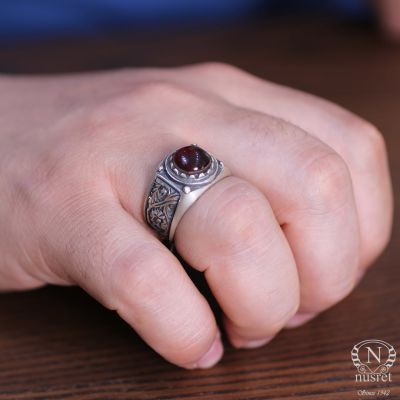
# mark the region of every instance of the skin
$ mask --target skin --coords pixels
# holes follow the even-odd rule
[[[397,41],[400,40],[400,2],[397,0],[375,0],[374,4],[381,27],[387,38]]]
[[[156,167],[166,153],[195,142],[224,161],[234,174],[210,188],[186,213],[177,228],[175,242],[177,250],[190,265],[203,272],[224,313],[224,327],[232,344],[237,347],[258,347],[272,339],[281,329],[300,325],[340,301],[349,294],[388,242],[392,224],[393,201],[384,140],[374,126],[340,107],[317,97],[261,80],[229,65],[210,63],[171,69],[143,69],[51,77],[0,77],[0,290],[24,290],[40,287],[46,284],[79,285],[109,309],[116,310],[148,344],[168,361],[184,368],[208,368],[222,357],[223,347],[213,313],[176,258],[145,224],[142,213],[143,201]]]

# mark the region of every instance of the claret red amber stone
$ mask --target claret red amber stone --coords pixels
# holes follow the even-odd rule
[[[208,169],[211,163],[211,158],[208,153],[199,147],[194,145],[190,145],[179,149],[174,153],[173,158],[173,163],[181,170],[189,174],[195,174],[203,172]]]

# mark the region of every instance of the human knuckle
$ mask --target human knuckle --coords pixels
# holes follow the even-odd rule
[[[121,125],[121,121],[128,115],[129,106],[132,111],[132,102],[129,97],[129,93],[115,95],[95,103],[86,109],[86,111],[82,117],[81,128],[76,134],[78,143],[87,143],[99,145],[101,139],[108,138],[111,136],[115,137],[116,133]]]
[[[134,86],[130,92],[130,96],[135,97],[141,97],[148,98],[146,97],[155,98],[162,96],[166,96],[170,97],[179,96],[186,91],[178,84],[172,81],[166,80],[159,80],[150,80],[139,83]]]
[[[185,333],[182,332],[178,334],[179,340],[175,340],[169,347],[169,356],[181,364],[194,364],[206,353],[210,346],[214,337],[214,334],[211,329],[200,329],[196,331],[192,329],[188,329]]]
[[[269,336],[274,335],[280,331],[285,325],[295,314],[298,307],[294,308],[295,307],[285,307],[279,306],[274,309],[274,311],[269,313],[267,317],[262,321],[258,321],[258,324],[256,324],[257,330],[263,331],[265,335]]]
[[[129,302],[138,301],[152,303],[157,302],[161,294],[162,282],[166,277],[163,271],[165,271],[163,258],[157,255],[158,250],[154,248],[152,258],[148,257],[148,253],[134,247],[118,253],[111,259],[109,267],[109,275],[115,292],[119,294],[124,300],[128,299]],[[143,268],[147,264],[151,264],[151,270],[157,270],[157,274],[150,275],[149,268]],[[113,253],[111,249],[108,252]]]
[[[253,334],[257,332],[259,336],[270,336],[274,335],[282,329],[285,325],[296,313],[299,307],[299,302],[295,301],[291,302],[286,299],[283,300],[281,295],[268,301],[268,306],[263,311],[252,315],[248,314],[245,319],[241,316],[231,319],[231,321],[234,325],[235,329],[241,336],[245,336],[249,333]]]
[[[224,219],[229,223],[229,229],[227,233],[228,240],[233,238],[237,241],[242,241],[246,242],[248,238],[253,238],[258,232],[258,224],[255,223],[265,211],[261,194],[249,184],[245,182],[235,182],[226,188],[224,192],[224,200],[223,209]]]
[[[265,154],[265,149],[273,143],[281,143],[289,138],[294,142],[303,142],[307,140],[308,134],[303,130],[279,118],[272,117],[267,115],[237,107],[231,107],[228,122],[235,130],[239,125],[247,134],[246,139],[254,154],[264,156]]]
[[[185,85],[166,79],[162,80],[151,80],[143,82],[137,84],[131,89],[130,93],[125,96],[128,100],[130,104],[145,103],[145,104],[163,101],[174,104],[191,103],[199,99],[199,95]]]
[[[304,192],[307,200],[313,209],[317,212],[328,212],[341,206],[348,198],[349,190],[351,190],[351,180],[349,171],[346,163],[338,154],[332,151],[325,151],[321,154],[315,156],[313,160],[306,165],[304,172],[305,179]]]
[[[276,300],[274,306],[271,308],[275,311],[269,314],[268,320],[268,324],[267,328],[271,332],[275,333],[279,331],[286,323],[289,320],[295,315],[299,308],[300,304],[300,300],[298,295],[293,296],[289,296],[284,300],[280,295]]]
[[[384,138],[380,131],[373,125],[369,123],[364,121],[362,124],[361,129],[359,129],[359,142],[357,147],[359,154],[362,169],[367,169],[376,168],[376,165],[381,162],[386,158],[386,147]]]
[[[320,285],[315,289],[314,298],[313,305],[314,303],[314,311],[318,312],[326,309],[336,304],[342,300],[351,292],[354,287],[354,280],[349,278],[345,278],[341,277],[340,279],[335,279]]]
[[[115,94],[110,95],[108,98],[100,100],[88,108],[85,113],[86,127],[84,133],[94,136],[99,136],[103,132],[115,132],[114,126],[118,127],[118,121],[126,119],[135,115],[135,110],[143,110],[143,107],[154,107],[160,104],[171,104],[187,102],[199,98],[196,94],[184,85],[167,79],[150,79],[138,82]]]
[[[214,76],[218,76],[235,75],[235,76],[240,75],[245,73],[242,70],[235,66],[227,63],[216,61],[210,61],[194,65],[193,68],[201,73]]]
[[[39,209],[45,210],[49,200],[55,200],[55,196],[57,184],[62,179],[61,174],[61,168],[62,160],[50,152],[50,153],[36,157],[30,157],[30,168],[28,170],[21,166],[14,168],[10,172],[10,180],[12,183],[12,191],[14,195],[14,204],[22,207],[22,209],[27,210],[33,217]]]
[[[89,148],[93,150],[98,147],[104,137],[114,136],[116,131],[118,129],[122,106],[118,96],[114,96],[109,98],[96,101],[82,109],[75,112],[74,118],[75,120],[75,124],[74,129],[69,136],[69,140],[74,148],[74,150],[80,152],[83,148],[87,149]]]
[[[353,146],[349,148],[356,166],[358,169],[367,171],[376,168],[376,164],[380,162],[386,158],[386,147],[384,138],[382,134],[376,126],[370,122],[349,112],[343,112],[342,110],[341,117],[337,118],[337,123],[336,127],[349,135],[349,140],[352,142]]]

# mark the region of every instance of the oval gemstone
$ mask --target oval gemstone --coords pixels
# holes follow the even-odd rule
[[[173,163],[181,170],[189,174],[195,174],[203,172],[208,168],[211,162],[211,158],[208,153],[199,147],[194,145],[190,145],[179,149],[174,153],[173,158]]]

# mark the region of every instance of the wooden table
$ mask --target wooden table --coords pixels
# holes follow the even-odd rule
[[[351,361],[350,352],[354,344],[365,339],[375,338],[385,340],[400,350],[400,246],[400,228],[397,214],[391,244],[355,292],[344,301],[302,328],[284,331],[267,347],[254,350],[234,350],[228,346],[222,362],[213,369],[201,371],[185,371],[167,363],[145,345],[129,327],[113,313],[107,311],[79,289],[51,287],[30,292],[0,295],[0,399],[261,399],[336,399],[377,398],[359,395],[356,391],[368,388],[368,384],[355,384],[355,369]],[[369,27],[351,26],[327,21],[321,22],[284,20],[213,28],[203,31],[134,33],[94,39],[61,41],[38,45],[24,44],[0,48],[0,71],[18,73],[22,72],[43,73],[149,65],[169,66],[208,60],[219,60],[237,65],[265,78],[302,89],[333,100],[369,119],[381,128],[387,139],[397,202],[399,206],[400,170],[400,45],[387,43]],[[400,366],[392,367],[391,399],[400,399]]]

